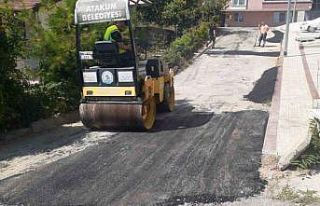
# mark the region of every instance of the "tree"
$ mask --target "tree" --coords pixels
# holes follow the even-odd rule
[[[226,6],[229,1],[227,0],[203,0],[202,3],[202,10],[203,18],[207,21],[214,21],[215,23],[219,23],[219,18],[223,9],[225,9]]]
[[[162,14],[163,16],[163,20],[164,24],[177,26],[177,33],[181,35],[184,29],[189,28],[193,26],[198,25],[201,15],[199,8],[200,1],[196,0],[174,0],[168,3],[167,3]]]
[[[162,0],[155,0],[154,3],[145,7],[138,8],[139,15],[138,16],[142,22],[146,22],[155,23],[159,25],[175,26],[179,35],[183,35],[182,34],[184,30],[198,25],[202,21],[214,21],[218,24],[219,15],[221,15],[221,11],[227,4],[228,0]]]
[[[15,14],[13,10],[8,8],[1,8],[0,11],[0,79],[0,133],[4,132],[5,128],[14,128],[17,123],[19,125],[24,123],[22,117],[24,101],[24,97],[25,95],[24,90],[27,84],[21,72],[16,69],[16,61],[18,57],[22,55],[21,51],[23,50],[23,30],[21,27],[21,20],[19,19],[20,15],[19,14]]]
[[[171,2],[173,0],[153,0],[152,3],[152,4],[145,6],[137,7],[138,17],[138,21],[142,22],[143,23],[154,23],[160,25],[164,24],[163,19],[163,12],[167,3]]]
[[[66,112],[77,108],[80,99],[79,74],[76,65],[75,38],[75,29],[73,25],[73,10],[76,0],[68,0],[58,3],[54,0],[43,0],[41,10],[42,14],[48,14],[47,21],[43,22],[37,21],[36,15],[31,11],[26,11],[14,12],[9,6],[0,9],[0,70],[0,125],[1,133],[7,129],[12,129],[27,126],[32,122],[40,118],[45,118],[57,113]],[[41,81],[39,85],[29,85],[24,74],[24,70],[20,70],[16,69],[17,57],[35,57],[40,60],[39,67]],[[30,32],[31,36],[29,40],[24,40],[24,29],[22,26],[26,23]]]
[[[47,14],[45,21],[32,21],[32,14],[29,15],[27,21],[30,23],[31,35],[29,42],[30,48],[29,56],[39,59],[39,64],[38,69],[40,72],[40,77],[41,81],[39,86],[33,90],[43,97],[40,100],[44,110],[42,116],[49,116],[56,113],[63,113],[73,109],[76,109],[79,103],[80,95],[80,84],[79,71],[76,64],[75,28],[73,25],[73,13],[76,0],[67,0],[59,2],[52,0],[42,0],[39,12],[42,14]]]

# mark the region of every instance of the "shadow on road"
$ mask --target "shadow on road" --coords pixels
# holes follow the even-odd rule
[[[261,51],[262,52],[257,51],[247,50],[229,50],[225,51],[209,50],[211,51],[207,51],[206,54],[211,55],[238,55],[257,56],[274,57],[278,57],[280,54],[280,52],[276,51],[265,52]]]
[[[283,32],[276,30],[274,30],[273,33],[275,34],[272,38],[268,38],[267,41],[267,42],[274,43],[281,43],[283,39],[284,34],[283,33]]]
[[[252,31],[239,30],[241,29],[237,30],[231,29],[231,30],[227,28],[220,28],[222,29],[218,30],[219,35],[227,36],[228,35],[249,35]]]
[[[212,50],[215,49],[216,50],[220,49],[221,50],[225,49],[227,47],[217,47],[215,46]],[[210,50],[212,49],[208,49]]]
[[[272,97],[274,92],[275,83],[277,79],[278,69],[278,67],[274,67],[265,71],[261,77],[255,84],[255,85],[253,89],[249,94],[244,96],[244,98],[246,98],[250,101],[257,103],[267,103],[272,101]]]
[[[153,127],[150,131],[145,131],[141,128],[119,127],[118,128],[96,129],[91,131],[98,131],[103,132],[105,131],[117,133],[121,132],[122,133],[149,133],[163,131],[172,130],[176,130],[192,128],[199,127],[207,123],[213,117],[214,113],[210,112],[200,112],[194,111],[194,107],[186,100],[176,100],[176,104],[174,112],[167,112],[157,111],[156,121]]]
[[[154,127],[151,131],[151,132],[155,132],[171,130],[176,130],[193,128],[202,126],[209,122],[210,120],[214,115],[214,113],[210,112],[200,112],[194,111],[194,108],[188,101],[184,100],[180,100],[176,101],[176,107],[174,112],[168,113],[162,113],[158,114],[156,122]]]

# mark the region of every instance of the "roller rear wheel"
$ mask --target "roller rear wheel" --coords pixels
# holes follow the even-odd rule
[[[173,85],[171,88],[169,84],[166,84],[164,90],[164,99],[162,103],[160,103],[159,107],[160,111],[167,112],[172,112],[174,110],[175,106],[175,91]]]
[[[144,129],[148,130],[152,128],[154,124],[156,117],[156,103],[154,97],[146,101],[142,104],[142,121]]]

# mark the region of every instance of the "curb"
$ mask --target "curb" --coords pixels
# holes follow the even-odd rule
[[[199,58],[201,56],[207,51],[208,51],[211,46],[212,46],[213,42],[211,42],[206,48],[205,46],[203,50],[198,53],[200,54],[198,54],[193,58],[195,59]],[[220,36],[216,38],[215,43],[216,44],[222,37],[222,35],[220,35]]]
[[[263,149],[262,151],[263,155],[270,155],[277,156],[277,133],[279,117],[280,103],[281,91],[281,87],[283,71],[283,56],[279,56],[277,60],[277,64],[278,70],[277,79],[275,83],[274,93],[272,99],[272,103],[269,116],[264,142]]]
[[[32,132],[37,133],[47,130],[53,129],[64,124],[67,124],[76,122],[80,121],[79,111],[74,111],[72,112],[60,115],[56,117],[54,117],[47,119],[37,121],[31,124],[31,126]]]
[[[262,152],[262,165],[267,166],[276,166],[278,162],[277,147],[277,134],[279,118],[280,105],[281,89],[282,80],[283,72],[283,63],[284,59],[283,55],[281,55],[277,58],[276,65],[278,67],[278,71],[277,78],[275,83],[274,92],[272,98],[272,102],[269,114],[269,117],[267,125]],[[280,54],[282,54],[282,43],[281,41],[279,48],[280,46]]]
[[[194,56],[190,59],[192,59],[192,63],[200,57],[207,51],[209,50],[209,47],[214,43],[210,43],[207,48],[206,46],[205,46],[200,49],[196,52],[194,52]],[[186,69],[189,65],[190,64],[185,64],[187,65],[182,65],[178,66],[178,69],[174,69],[175,75],[179,74],[181,72]],[[215,43],[217,43],[219,39],[223,38],[222,37],[222,35],[219,35],[216,39]]]

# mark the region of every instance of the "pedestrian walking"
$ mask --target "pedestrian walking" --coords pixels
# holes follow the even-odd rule
[[[266,43],[267,34],[269,30],[269,26],[263,22],[260,22],[262,23],[258,26],[259,30],[259,37],[258,42],[259,42],[258,46],[261,46],[261,41],[262,43],[262,47],[264,47]]]
[[[217,28],[216,24],[213,24],[212,30],[213,30],[212,45],[212,50],[215,46],[217,33]]]
[[[211,48],[214,48],[216,38],[217,28],[216,24],[211,25],[210,23],[209,27],[208,32],[209,41],[207,41],[207,46],[206,44],[207,48],[212,41],[212,44]]]

